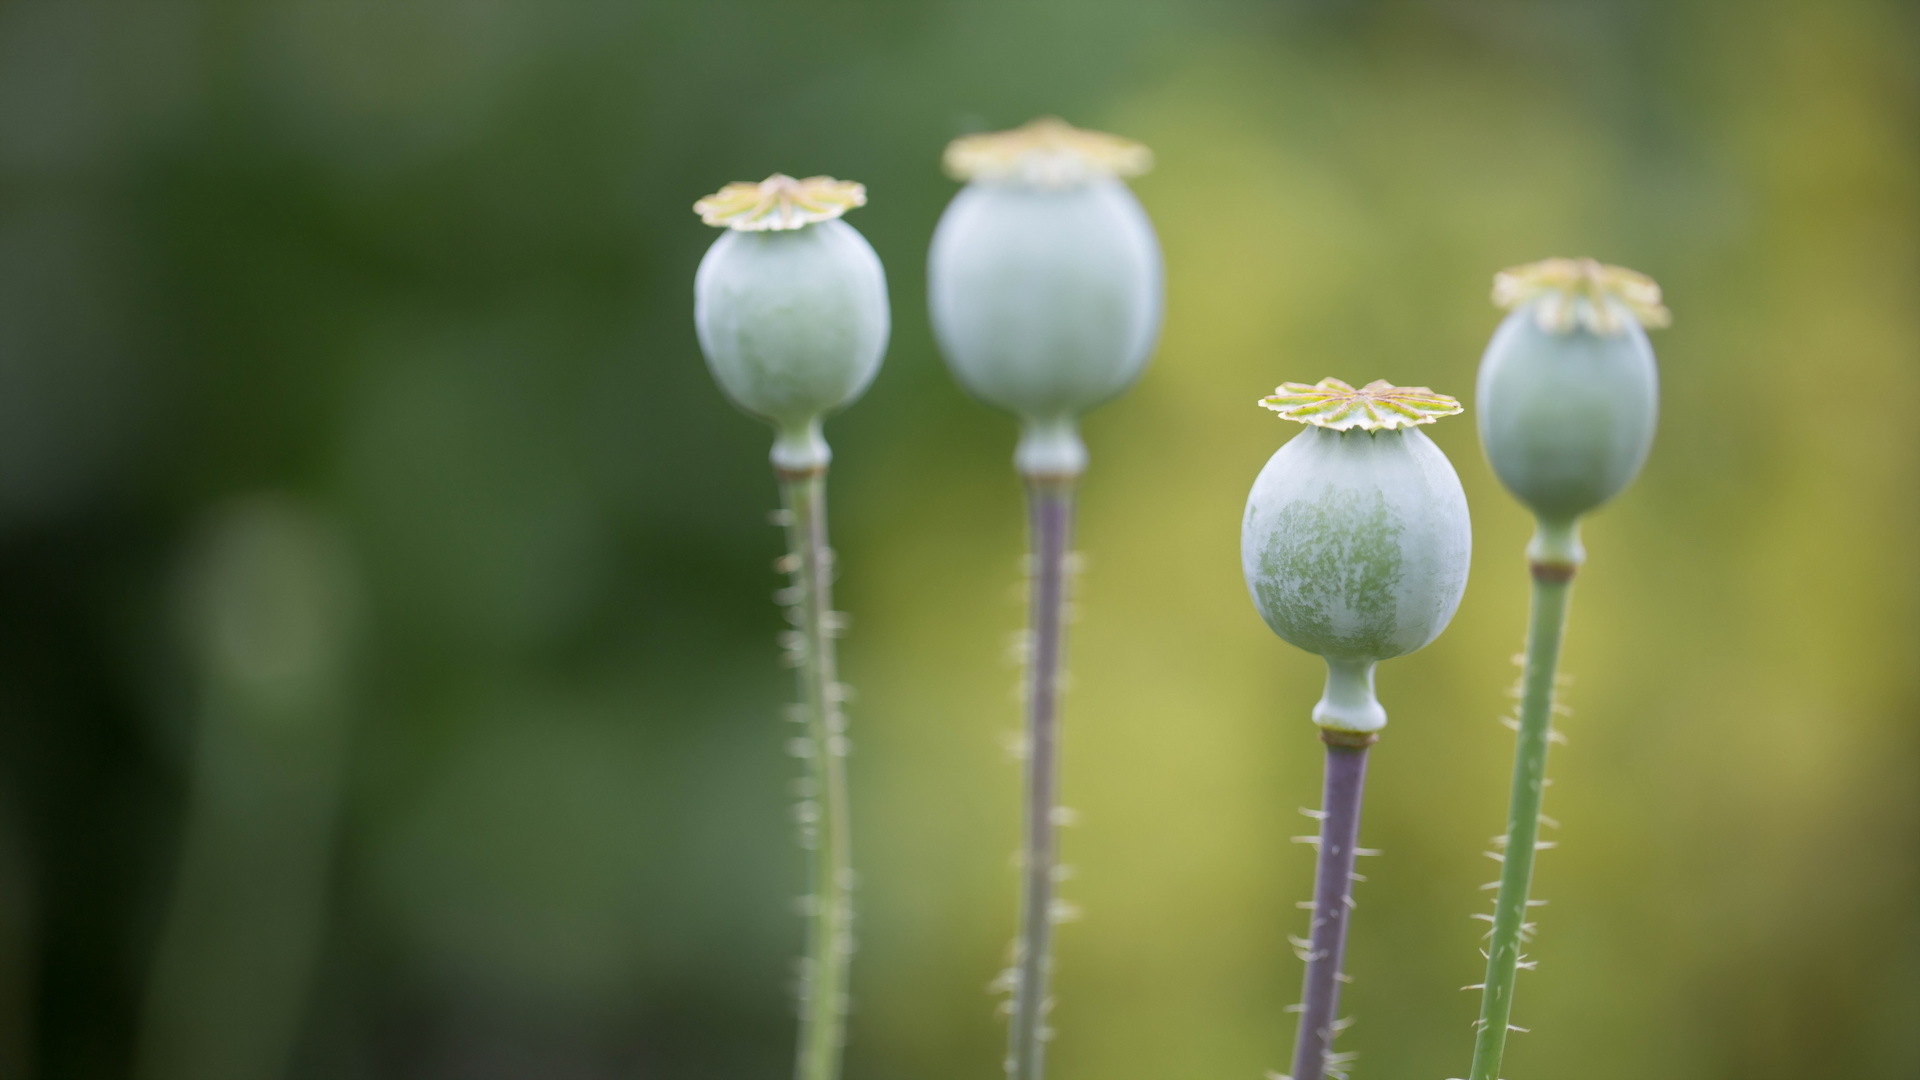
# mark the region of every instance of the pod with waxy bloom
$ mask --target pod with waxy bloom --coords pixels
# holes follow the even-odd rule
[[[1014,131],[964,137],[950,145],[944,159],[950,173],[968,182],[942,215],[929,254],[929,304],[935,334],[954,376],[971,394],[1021,417],[1025,433],[1016,460],[1026,475],[1076,475],[1086,463],[1075,425],[1078,415],[1131,387],[1143,371],[1157,339],[1162,311],[1163,274],[1158,243],[1146,214],[1123,180],[1151,167],[1151,152],[1137,143],[1044,117]]]
[[[1511,310],[1492,337],[1481,363],[1477,387],[1478,427],[1489,462],[1506,488],[1538,515],[1549,532],[1571,534],[1574,520],[1617,495],[1637,476],[1651,449],[1657,416],[1658,379],[1654,355],[1643,327],[1664,327],[1669,319],[1656,283],[1642,274],[1590,260],[1555,258],[1502,272],[1495,278],[1494,302]],[[1576,550],[1555,552],[1568,563],[1578,563]]]
[[[1330,377],[1315,385],[1287,383],[1259,404],[1309,427],[1277,450],[1255,481],[1242,520],[1242,566],[1254,604],[1270,628],[1284,640],[1324,658],[1328,671],[1325,693],[1312,712],[1327,751],[1312,924],[1302,957],[1307,961],[1292,1079],[1322,1080],[1342,1059],[1332,1052],[1368,748],[1388,719],[1373,689],[1376,663],[1422,648],[1443,630],[1459,605],[1468,575],[1472,533],[1463,489],[1447,457],[1418,427],[1461,411],[1458,401],[1424,388],[1396,388],[1380,380],[1357,389]]]
[[[830,455],[820,433],[821,418],[862,395],[877,373],[888,342],[890,319],[884,270],[870,244],[839,216],[867,201],[863,185],[820,176],[799,180],[777,173],[761,183],[734,183],[695,204],[706,223],[728,229],[705,254],[695,278],[695,327],[710,370],[726,395],[743,409],[773,424],[778,434],[773,459],[784,470],[824,467]]]
[[[1260,404],[1309,427],[1278,450],[1258,476],[1247,501],[1242,531],[1242,568],[1257,610],[1277,636],[1328,661],[1328,690],[1312,716],[1320,726],[1351,733],[1377,732],[1387,720],[1371,689],[1374,664],[1413,651],[1432,641],[1452,618],[1464,591],[1472,541],[1464,490],[1448,459],[1417,426],[1461,410],[1455,400],[1421,388],[1397,388],[1378,381],[1358,390],[1330,377],[1317,385],[1288,383]]]
[[[1495,277],[1493,300],[1511,312],[1496,330],[1482,360],[1478,382],[1480,433],[1489,462],[1505,486],[1536,514],[1536,531],[1528,551],[1533,581],[1507,830],[1502,838],[1502,870],[1486,951],[1487,963],[1470,1080],[1497,1080],[1510,1023],[1521,947],[1529,935],[1531,881],[1538,840],[1559,655],[1573,576],[1584,557],[1577,533],[1581,517],[1621,492],[1637,476],[1651,448],[1657,413],[1657,370],[1645,329],[1668,325],[1659,285],[1641,273],[1587,259],[1553,258],[1504,271]]]

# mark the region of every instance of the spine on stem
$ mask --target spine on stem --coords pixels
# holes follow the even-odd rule
[[[1025,685],[1025,787],[1019,928],[1015,948],[1012,1008],[1006,1069],[1013,1080],[1041,1080],[1051,998],[1049,993],[1058,856],[1059,694],[1064,663],[1064,617],[1068,587],[1068,554],[1071,542],[1074,482],[1071,478],[1041,477],[1028,479],[1032,571],[1030,582],[1030,656]]]
[[[807,727],[801,745],[810,769],[797,810],[802,846],[809,854],[806,951],[800,969],[800,1034],[796,1070],[797,1080],[831,1080],[839,1075],[848,993],[848,971],[853,948],[852,873],[847,788],[844,764],[848,744],[834,644],[840,618],[832,609],[833,552],[827,541],[824,467],[802,471],[780,471],[792,580],[790,655],[798,671],[799,717]]]

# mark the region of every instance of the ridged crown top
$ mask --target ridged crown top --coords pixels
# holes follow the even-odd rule
[[[1277,413],[1281,418],[1338,431],[1356,428],[1369,431],[1398,429],[1433,423],[1440,418],[1464,411],[1458,400],[1425,387],[1396,387],[1380,379],[1358,389],[1336,378],[1328,377],[1316,384],[1284,383],[1272,394],[1257,403]]]
[[[696,202],[693,207],[705,224],[742,231],[771,231],[792,230],[841,217],[848,210],[862,206],[867,202],[864,184],[821,176],[798,179],[777,172],[761,182],[735,182]]]
[[[1056,117],[1041,117],[1013,130],[964,136],[949,143],[943,157],[945,170],[959,180],[1015,181],[1046,187],[1068,187],[1107,176],[1128,177],[1144,173],[1153,166],[1152,152],[1143,144],[1111,134],[1077,128]]]
[[[1501,271],[1495,276],[1492,297],[1495,304],[1510,311],[1537,299],[1535,318],[1541,328],[1560,335],[1581,327],[1600,335],[1614,335],[1625,329],[1624,318],[1631,317],[1648,329],[1668,327],[1672,316],[1662,302],[1661,289],[1651,277],[1626,268],[1603,264],[1592,258],[1551,258]]]

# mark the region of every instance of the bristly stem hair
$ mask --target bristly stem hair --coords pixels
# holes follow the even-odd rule
[[[849,816],[845,763],[848,743],[842,702],[846,692],[837,679],[835,640],[841,625],[830,601],[835,558],[828,542],[824,467],[801,471],[779,470],[790,554],[783,565],[791,571],[789,657],[798,672],[799,703],[794,718],[805,724],[806,734],[795,742],[796,750],[810,768],[796,810],[802,846],[809,853],[806,952],[799,971],[800,1032],[796,1070],[796,1080],[838,1080],[845,1038],[849,964],[854,945]]]
[[[1551,740],[1556,675],[1574,569],[1571,563],[1534,561],[1533,587],[1509,813],[1500,878],[1470,1080],[1497,1080],[1510,1026],[1516,975],[1521,959],[1521,948],[1533,935],[1526,918],[1538,840],[1548,747]]]
[[[1074,479],[1049,476],[1028,477],[1031,561],[1028,669],[1025,688],[1025,791],[1019,932],[1015,947],[1012,1009],[1006,1070],[1012,1080],[1042,1080],[1051,1000],[1049,994],[1058,856],[1059,693],[1064,662],[1064,616],[1068,585],[1068,563],[1072,529]]]
[[[1353,907],[1351,899],[1368,750],[1377,737],[1372,734],[1350,734],[1323,729],[1322,738],[1326,745],[1325,773],[1312,916],[1304,958],[1306,965],[1292,1080],[1320,1080],[1331,1073],[1332,1041],[1342,1026],[1337,1017],[1342,965],[1349,918]]]

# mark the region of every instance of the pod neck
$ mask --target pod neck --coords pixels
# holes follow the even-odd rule
[[[1386,712],[1377,699],[1374,686],[1375,661],[1338,659],[1327,657],[1328,673],[1323,697],[1314,708],[1311,719],[1325,731],[1344,734],[1369,735],[1382,729],[1387,721]]]
[[[1537,519],[1536,531],[1529,545],[1527,552],[1533,577],[1543,580],[1566,581],[1572,578],[1584,560],[1584,549],[1579,538],[1579,519],[1575,517],[1552,519],[1542,517]]]
[[[831,452],[823,436],[820,416],[816,415],[797,422],[779,422],[776,427],[776,436],[770,456],[775,469],[786,475],[806,475],[825,471],[831,459]]]
[[[1077,478],[1084,472],[1088,461],[1087,451],[1078,431],[1077,418],[1069,415],[1049,417],[1022,417],[1022,435],[1015,453],[1016,469],[1022,476],[1035,481],[1065,481]]]

